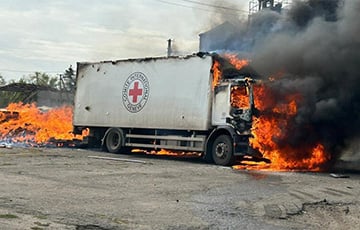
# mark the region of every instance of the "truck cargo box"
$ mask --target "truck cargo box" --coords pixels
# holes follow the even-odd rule
[[[186,57],[134,59],[111,62],[78,63],[77,78],[77,86],[73,122],[74,126],[113,127],[143,128],[189,130],[208,130],[210,125],[211,107],[212,81],[210,72],[213,60],[211,56],[205,56],[201,57],[194,55]]]

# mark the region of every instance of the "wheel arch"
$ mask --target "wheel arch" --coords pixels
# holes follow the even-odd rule
[[[125,144],[125,138],[123,129],[122,129],[118,127],[109,127],[104,134],[101,140],[101,146],[104,147],[106,138],[109,133],[114,130],[118,130],[121,136],[121,146],[124,146]]]
[[[234,144],[234,138],[235,132],[231,127],[227,126],[220,126],[216,128],[211,132],[206,141],[205,148],[204,157],[207,161],[212,162],[213,162],[211,151],[212,145],[216,138],[220,136],[221,135],[226,135],[230,136],[231,139]]]

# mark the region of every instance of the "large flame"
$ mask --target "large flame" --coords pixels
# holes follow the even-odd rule
[[[294,130],[293,127],[297,113],[297,108],[302,99],[301,95],[295,92],[284,96],[282,101],[275,101],[271,90],[265,84],[255,87],[254,93],[256,107],[260,112],[260,116],[255,118],[253,122],[252,133],[254,137],[250,139],[250,145],[261,152],[265,158],[271,160],[271,164],[262,166],[270,170],[297,170],[318,171],[322,170],[324,164],[330,160],[329,156],[325,151],[324,146],[320,143],[303,143],[300,147],[296,145],[292,145],[288,135]]]
[[[282,101],[277,101],[270,87],[263,83],[254,87],[254,93],[255,105],[261,115],[258,117],[253,117],[253,123],[252,132],[253,138],[250,139],[250,144],[252,148],[256,149],[262,153],[264,158],[270,159],[271,163],[249,161],[249,159],[245,159],[242,164],[234,167],[235,168],[278,170],[297,170],[318,171],[322,170],[324,166],[330,159],[329,154],[327,154],[322,143],[305,143],[300,147],[291,144],[291,140],[288,139],[289,133],[293,131],[293,126],[298,110],[298,104],[301,103],[302,95],[296,92],[289,93],[283,96]],[[241,89],[233,88],[231,95],[231,105],[240,108],[249,106],[249,98],[246,92],[241,92],[245,89]],[[231,54],[227,54],[223,56],[238,70],[249,64],[249,60],[238,59],[236,55]],[[270,81],[275,81],[280,79],[281,73],[276,76],[271,77]],[[216,79],[219,83],[221,77]],[[221,66],[216,66],[216,68],[221,68]]]
[[[72,133],[72,107],[68,106],[64,106],[59,108],[54,108],[46,111],[42,111],[34,104],[11,103],[6,109],[7,113],[13,116],[6,116],[4,111],[0,117],[0,140],[10,140],[13,142],[43,143],[45,143],[53,139],[65,141],[65,140],[82,139],[81,135],[74,136]]]

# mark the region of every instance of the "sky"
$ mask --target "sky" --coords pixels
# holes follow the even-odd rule
[[[240,18],[247,16],[248,0],[223,1],[187,0],[50,0],[0,0],[0,74],[7,81],[29,75],[37,71],[47,73],[53,76],[63,73],[70,65],[76,68],[76,62],[89,61],[117,60],[122,59],[155,56],[165,56],[167,51],[167,39],[174,39],[174,48],[181,54],[189,54],[198,51],[198,35],[225,21],[228,16]],[[223,12],[228,8],[235,9],[229,11]]]

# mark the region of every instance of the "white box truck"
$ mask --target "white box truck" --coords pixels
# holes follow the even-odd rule
[[[251,134],[250,130],[254,108],[253,91],[253,80],[247,76],[234,76],[230,79],[222,76],[220,82],[214,82],[213,64],[218,61],[225,61],[215,54],[200,53],[182,57],[132,59],[91,63],[85,62],[77,63],[77,80],[73,120],[74,133],[79,133],[86,128],[90,130],[88,140],[89,144],[101,144],[105,150],[114,153],[123,151],[127,148],[163,149],[203,153],[203,157],[220,165],[232,165],[236,156],[250,155],[248,141]],[[239,108],[233,101],[235,97],[234,93],[241,94],[248,99],[246,108]]]

